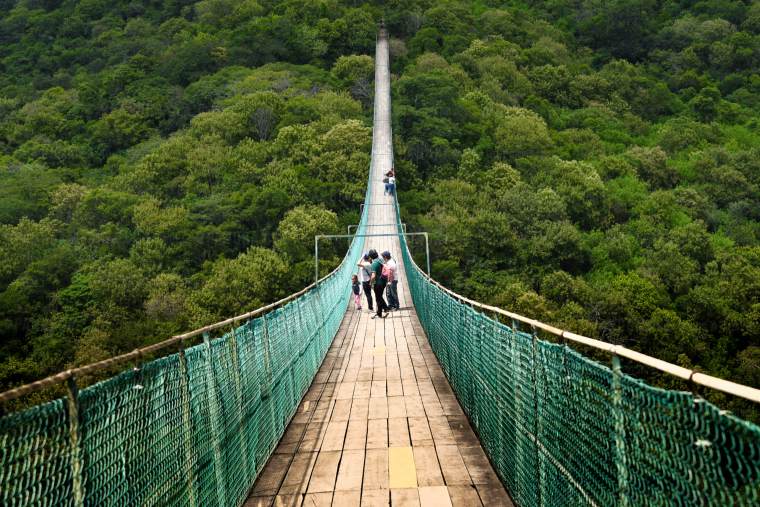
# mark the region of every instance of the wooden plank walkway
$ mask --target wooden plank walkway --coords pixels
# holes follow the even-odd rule
[[[254,486],[246,507],[283,506],[477,506],[511,506],[510,501],[494,472],[458,403],[430,347],[413,310],[403,305],[402,310],[393,313],[386,319],[370,319],[370,314],[349,309],[325,361],[275,452]]]
[[[407,506],[440,507],[513,506],[488,461],[437,360],[416,315],[406,288],[405,269],[400,258],[400,244],[397,237],[367,238],[365,249],[389,250],[399,264],[399,296],[401,309],[384,319],[371,319],[363,296],[364,311],[355,311],[351,302],[325,360],[281,441],[253,487],[245,507],[288,506]],[[376,54],[375,103],[372,168],[373,189],[370,199],[369,224],[395,223],[393,199],[383,194],[382,176],[392,167],[390,120],[390,87],[387,38],[380,35]],[[394,227],[377,227],[369,229],[374,233],[395,233]],[[350,291],[350,281],[346,279],[346,290]]]

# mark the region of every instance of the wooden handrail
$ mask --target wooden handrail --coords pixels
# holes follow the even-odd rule
[[[475,308],[504,316],[510,319],[524,323],[535,329],[539,329],[568,341],[580,344],[635,361],[639,363],[685,380],[755,402],[760,404],[760,389],[755,388],[726,380],[682,367],[622,346],[583,336],[494,306],[483,304],[463,296],[444,286],[420,269],[407,249],[408,256],[417,272],[434,285],[452,297]]]

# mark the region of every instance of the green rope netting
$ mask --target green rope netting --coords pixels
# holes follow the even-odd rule
[[[148,362],[138,370],[128,371],[78,392],[77,442],[71,435],[68,403],[61,399],[0,418],[0,506],[123,505],[199,506],[240,505],[275,447],[313,379],[342,320],[350,296],[349,281],[361,253],[362,241],[355,239],[338,270],[309,292],[272,312],[248,322],[215,339],[205,338],[203,343],[179,353]],[[81,464],[81,496],[75,493],[74,454]],[[358,233],[365,233],[368,206],[364,209]]]
[[[690,393],[658,389],[582,356],[567,346],[550,343],[496,321],[459,302],[429,281],[413,263],[403,235],[402,250],[409,286],[418,316],[444,371],[508,492],[519,506],[636,505],[673,505],[760,506],[760,428],[724,412]]]

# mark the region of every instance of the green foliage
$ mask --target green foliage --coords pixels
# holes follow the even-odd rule
[[[0,268],[0,386],[22,383],[72,364],[105,357],[275,299],[309,279],[313,235],[343,230],[362,200],[371,144],[370,113],[376,21],[383,16],[391,33],[396,167],[405,220],[431,233],[434,275],[461,292],[584,333],[632,346],[649,354],[741,381],[757,384],[760,185],[758,118],[760,111],[760,10],[755,2],[655,2],[651,0],[516,2],[283,2],[206,0],[198,2],[128,2],[0,3],[0,252],[6,261]],[[333,265],[342,245],[324,245],[325,270]],[[742,404],[731,402],[726,407],[752,416]],[[663,386],[666,382],[649,372],[636,372]]]
[[[460,292],[587,335],[621,343],[666,360],[755,385],[758,342],[755,303],[748,297],[757,281],[755,249],[760,245],[760,185],[756,134],[760,104],[752,95],[760,92],[756,75],[760,45],[757,6],[739,2],[658,2],[650,1],[576,2],[558,1],[494,8],[491,2],[448,2],[445,7],[422,5],[391,15],[391,29],[407,36],[408,54],[394,63],[399,76],[394,86],[394,125],[404,218],[432,234],[433,275]],[[741,402],[714,399],[755,420],[758,413]],[[650,370],[635,371],[658,385],[673,385]]]
[[[371,103],[373,61],[377,8],[337,2],[329,4],[209,0],[196,3],[84,2],[51,4],[43,9],[0,4],[0,65],[5,69],[0,79],[0,253],[7,259],[0,268],[0,388],[27,382],[69,366],[102,359],[273,301],[298,288],[309,279],[314,234],[336,233],[355,220],[355,211],[364,195],[371,140],[367,110]],[[334,267],[341,244],[325,245],[324,269]]]

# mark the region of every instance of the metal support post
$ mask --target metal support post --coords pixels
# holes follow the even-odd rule
[[[405,232],[401,233],[397,232],[395,233],[358,234],[350,235],[351,234],[328,235],[315,235],[315,284],[319,284],[319,250],[318,248],[319,240],[324,239],[332,239],[365,237],[391,237],[400,236],[404,237],[409,236],[422,236],[425,238],[426,252],[426,263],[428,276],[430,276],[430,263],[429,240],[428,232]]]
[[[67,403],[69,423],[70,449],[72,476],[72,499],[75,506],[80,507],[84,507],[84,492],[83,469],[81,450],[81,440],[79,410],[78,388],[75,377],[71,376],[66,380],[67,392]]]
[[[396,223],[390,223],[386,224],[366,224],[365,227],[382,227],[380,226],[395,227],[399,225]],[[347,234],[351,235],[351,228],[358,228],[360,224],[351,224],[347,226]],[[401,223],[404,233],[408,232],[407,231],[407,223]]]
[[[613,354],[612,359],[612,376],[614,423],[615,445],[615,462],[617,474],[618,492],[618,506],[625,507],[629,506],[628,497],[628,474],[626,464],[625,433],[625,425],[623,408],[622,403],[622,372],[619,358],[617,354]]]
[[[317,235],[318,236],[315,236],[314,244],[315,258],[315,284],[317,284],[319,280],[319,265],[318,261],[319,257],[319,240],[321,236]]]
[[[213,356],[209,332],[203,332],[203,340],[207,356],[206,359],[206,387],[207,401],[209,405],[210,423],[212,434],[211,442],[213,449],[213,455],[216,482],[217,496],[217,501],[219,505],[226,505],[227,501],[225,477],[223,471],[221,445],[219,439],[221,428],[219,401],[213,363]]]
[[[250,462],[250,455],[247,443],[247,433],[243,431],[243,427],[245,419],[242,386],[242,381],[241,377],[242,373],[240,362],[236,331],[236,322],[231,323],[231,333],[228,342],[230,346],[230,352],[233,364],[233,375],[234,379],[237,409],[237,428],[244,462],[245,478],[253,477],[249,470]]]
[[[184,341],[181,341],[178,354],[179,364],[179,370],[180,394],[182,406],[183,432],[183,446],[185,455],[187,479],[188,483],[188,505],[192,507],[196,507],[195,482],[195,477],[194,468],[195,460],[193,456],[192,433],[193,429],[192,424],[190,400],[189,379],[186,354],[185,355]]]

